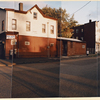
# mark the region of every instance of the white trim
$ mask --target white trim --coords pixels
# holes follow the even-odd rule
[[[81,40],[70,38],[58,37],[56,38],[58,39],[65,40],[74,41],[83,42]]]

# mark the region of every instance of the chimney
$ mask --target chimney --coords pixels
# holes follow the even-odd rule
[[[23,11],[23,3],[19,3],[19,11]]]
[[[93,21],[90,19],[89,22],[90,23]]]

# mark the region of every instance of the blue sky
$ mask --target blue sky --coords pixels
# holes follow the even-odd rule
[[[69,13],[70,16],[76,11],[82,7],[87,3],[90,1],[1,1],[0,2],[0,7],[6,8],[10,8],[17,9],[18,11],[19,7],[18,6],[19,2],[22,2],[23,4],[24,9],[25,11],[29,9],[35,5],[36,4],[41,8],[45,7],[47,5],[49,7],[56,8],[63,7],[61,8],[66,9],[67,13]],[[93,19],[91,20],[96,21],[100,19],[100,1],[91,1],[90,3],[80,10],[74,14],[74,19],[78,21],[80,25],[81,24],[88,23],[89,19]]]

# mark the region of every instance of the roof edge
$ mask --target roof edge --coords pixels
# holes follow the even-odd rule
[[[26,11],[14,10],[16,9],[5,8],[6,11],[14,11],[14,12],[26,14],[35,7],[37,8],[40,13],[41,13],[43,17],[55,20],[59,20],[58,19],[51,17],[45,15],[42,11],[37,5],[36,3],[33,7]]]

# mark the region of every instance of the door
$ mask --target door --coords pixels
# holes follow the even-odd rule
[[[67,56],[67,41],[62,41],[63,43],[63,56]]]
[[[0,43],[0,59],[5,58],[5,54],[4,45],[1,41]]]

